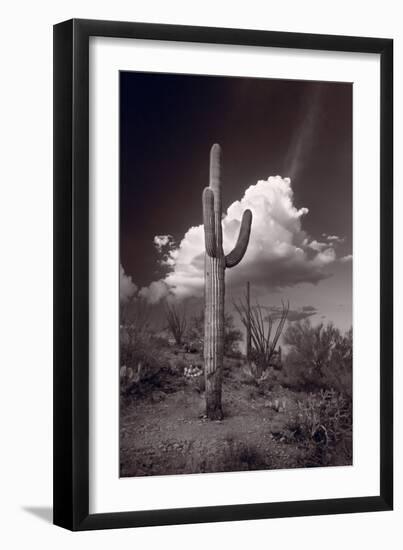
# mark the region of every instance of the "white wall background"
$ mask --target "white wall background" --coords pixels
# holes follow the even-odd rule
[[[0,291],[1,355],[0,417],[1,421],[0,484],[0,543],[5,548],[86,548],[90,545],[100,549],[113,547],[184,548],[226,547],[244,549],[252,545],[284,549],[353,548],[357,545],[370,549],[382,547],[399,548],[402,543],[403,487],[400,465],[403,461],[402,400],[400,396],[403,380],[399,367],[403,359],[403,294],[395,284],[395,369],[396,499],[395,512],[188,526],[151,528],[74,534],[50,525],[52,441],[52,171],[52,24],[72,17],[185,24],[368,36],[395,38],[395,183],[402,179],[403,164],[400,152],[403,146],[402,106],[403,88],[403,35],[401,3],[397,1],[341,0],[337,2],[250,0],[237,4],[233,1],[207,0],[192,2],[179,0],[138,2],[122,0],[20,1],[16,0],[1,8],[1,45],[0,127],[1,153],[0,246],[2,262]],[[397,215],[403,207],[403,188],[395,184],[396,250],[395,280],[403,280],[403,217]]]

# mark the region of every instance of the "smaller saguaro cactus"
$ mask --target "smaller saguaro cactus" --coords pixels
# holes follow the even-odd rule
[[[206,412],[208,418],[213,420],[222,419],[221,395],[222,391],[221,377],[223,360],[224,337],[225,269],[234,267],[242,260],[248,245],[251,227],[252,215],[251,210],[244,210],[238,239],[234,249],[226,256],[223,250],[222,237],[221,166],[221,148],[218,144],[214,144],[210,153],[210,185],[203,191],[203,216],[205,239],[205,305],[204,346],[205,378]]]

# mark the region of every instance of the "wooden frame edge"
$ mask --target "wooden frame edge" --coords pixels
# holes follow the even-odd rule
[[[237,29],[229,29],[74,19],[54,26],[54,524],[72,530],[83,530],[242,520],[393,510],[393,221],[393,41],[389,39],[350,37]],[[88,77],[89,57],[88,44],[90,36],[103,36],[227,44],[250,45],[337,51],[377,53],[381,55],[381,363],[380,413],[382,421],[380,439],[381,456],[380,479],[380,496],[288,502],[248,504],[99,514],[89,514],[88,391],[88,299],[89,293],[88,270],[88,135]]]

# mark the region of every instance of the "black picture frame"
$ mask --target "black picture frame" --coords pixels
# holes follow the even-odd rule
[[[54,26],[54,524],[73,530],[83,530],[242,520],[268,518],[392,510],[393,504],[393,216],[393,39],[304,34],[296,33],[73,19]],[[380,492],[372,496],[319,500],[248,504],[94,514],[89,512],[89,242],[89,41],[92,36],[302,49],[381,54],[380,92],[381,102],[380,141],[381,250],[380,381]]]

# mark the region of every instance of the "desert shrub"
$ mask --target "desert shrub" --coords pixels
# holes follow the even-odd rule
[[[156,351],[167,349],[169,349],[170,345],[168,339],[164,337],[159,334],[150,334],[150,340],[153,347]]]
[[[183,374],[187,385],[191,387],[199,393],[205,392],[205,378],[203,370],[203,366],[199,364],[190,364],[185,367]]]
[[[256,444],[246,441],[242,441],[235,437],[229,435],[224,439],[216,444],[214,450],[212,449],[201,459],[200,463],[196,465],[196,471],[203,471],[230,472],[254,470],[260,469],[268,467],[266,456]]]
[[[352,382],[352,332],[351,328],[344,336],[331,322],[326,326],[322,323],[312,327],[310,320],[306,320],[290,324],[284,334],[284,343],[290,347],[285,362],[285,372],[290,385],[314,388],[332,388],[351,396]]]
[[[297,442],[306,446],[309,451],[311,465],[323,465],[331,463],[336,452],[342,453],[344,463],[351,463],[352,453],[352,403],[351,399],[333,390],[322,390],[316,394],[309,394],[306,399],[298,401],[294,409],[290,411],[281,437],[291,443]]]
[[[189,452],[183,455],[185,459],[184,471],[191,473],[214,472],[232,472],[265,469],[270,467],[269,458],[265,452],[257,445],[251,442],[239,440],[237,436],[229,435],[222,439],[214,439],[199,445],[193,447],[193,452]]]
[[[127,394],[132,393],[138,389],[141,383],[145,381],[150,382],[157,386],[159,385],[158,376],[160,371],[165,365],[163,355],[156,353],[153,341],[149,334],[145,333],[121,328],[120,347],[120,373],[121,389],[122,393]]]
[[[176,370],[182,374],[183,374],[185,370],[188,366],[188,364],[185,360],[181,359],[177,359],[176,361],[175,359],[175,370]]]
[[[242,375],[241,379],[244,384],[253,385],[257,387],[262,387],[262,385],[266,385],[269,381],[272,371],[271,367],[263,371],[256,367],[255,363],[246,364],[242,368]]]
[[[239,443],[230,445],[227,454],[226,466],[228,471],[245,470],[255,470],[267,466],[265,462],[265,458],[259,448],[255,445],[248,443],[239,442]]]
[[[120,368],[120,393],[124,396],[128,396],[133,388],[139,383],[141,374],[141,364],[136,371],[132,368],[125,365]]]
[[[353,353],[352,328],[343,335],[339,334],[336,343],[332,351],[331,360],[323,367],[323,378],[324,386],[328,388],[333,388],[351,397],[352,393],[352,373]]]
[[[126,302],[120,304],[120,316],[121,338],[126,333],[131,339],[136,338],[140,338],[149,333],[150,328],[149,324],[151,312],[150,306],[146,300],[134,296]]]
[[[158,363],[156,351],[166,348],[168,345],[167,339],[159,335],[154,333],[150,326],[151,309],[149,303],[144,299],[135,296],[126,302],[120,304],[120,366],[125,365],[136,370],[138,365],[141,361],[144,372],[148,366],[152,367],[157,366]]]
[[[223,456],[222,459],[224,468],[222,469],[225,471],[240,471],[261,469],[268,466],[266,458],[263,452],[256,444],[246,441],[240,441],[235,437],[228,435],[224,442]]]
[[[305,401],[298,401],[289,421],[287,426],[291,429],[293,424],[298,429],[299,435],[306,439],[315,437],[319,429],[325,434],[327,444],[335,443],[347,434],[350,434],[352,429],[352,415],[351,400],[333,390],[322,390],[317,394],[310,394]]]

